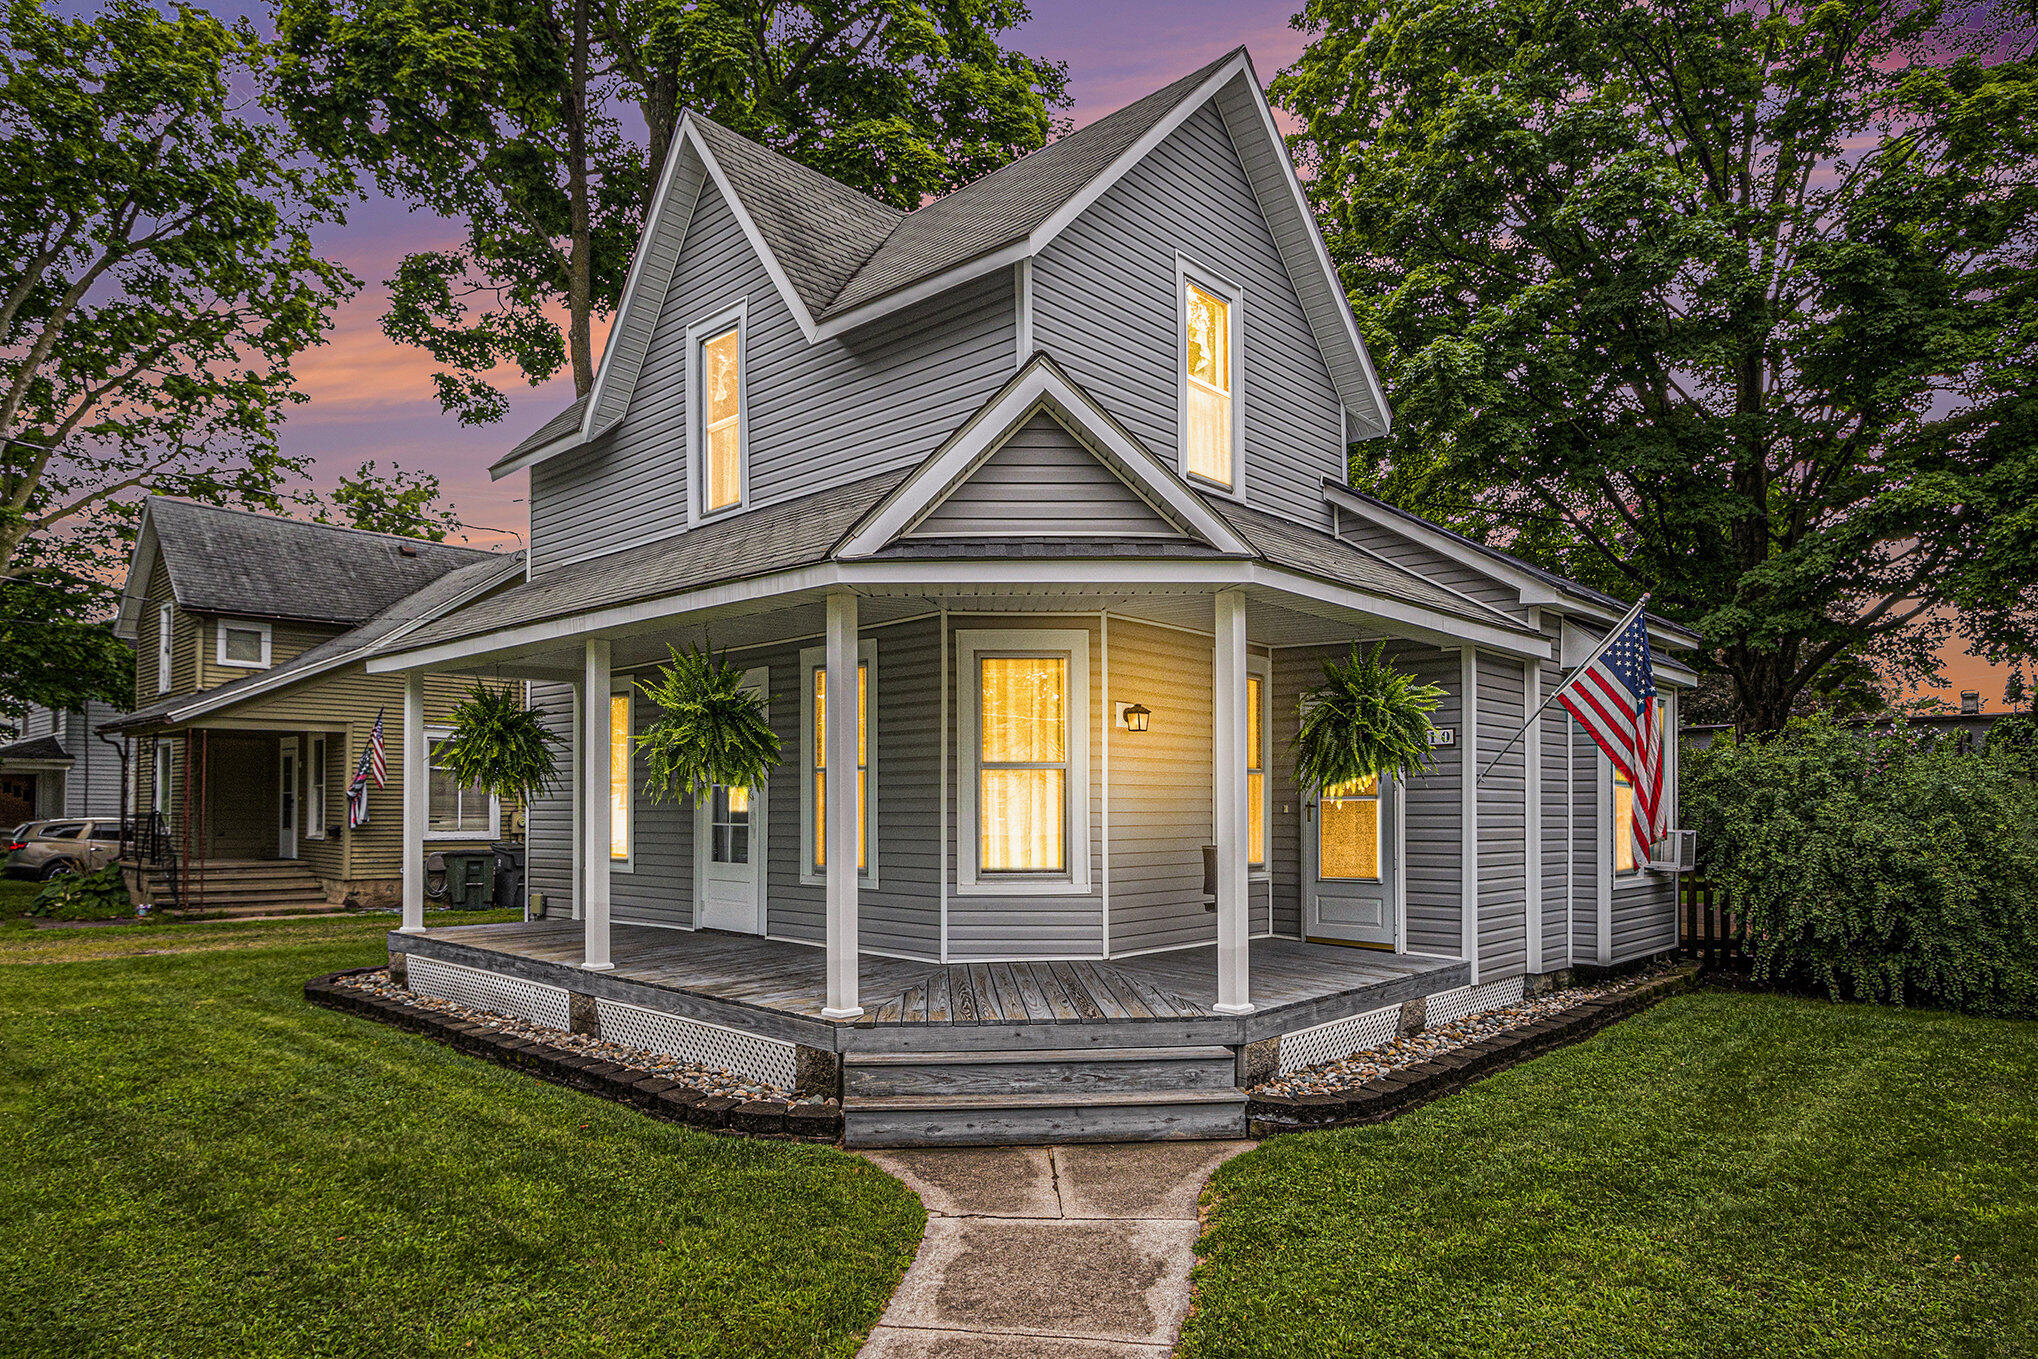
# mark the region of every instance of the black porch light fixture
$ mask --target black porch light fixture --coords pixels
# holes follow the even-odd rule
[[[1145,705],[1134,702],[1122,706],[1122,721],[1128,732],[1141,733],[1148,731],[1150,711]]]

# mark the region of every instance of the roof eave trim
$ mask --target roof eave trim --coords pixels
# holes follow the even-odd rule
[[[138,643],[141,610],[149,584],[150,570],[157,542],[151,503],[145,502],[128,571],[113,626],[114,637],[130,643]]]
[[[552,442],[522,454],[499,461],[489,468],[490,481],[496,481],[581,446],[588,442],[584,419],[582,429],[574,431]],[[589,401],[588,410],[593,410],[593,402]]]

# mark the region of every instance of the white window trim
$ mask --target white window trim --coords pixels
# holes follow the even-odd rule
[[[303,792],[300,802],[300,814],[304,822],[303,834],[305,839],[322,840],[326,838],[326,813],[325,784],[330,774],[327,736],[313,733],[308,739],[302,767]],[[317,815],[311,816],[315,802]]]
[[[1008,897],[1082,895],[1090,893],[1089,782],[1089,635],[1086,629],[986,629],[958,631],[957,810],[957,882],[954,890],[958,895]],[[979,673],[979,655],[1065,653],[1069,659],[1068,735],[1068,821],[1065,829],[1069,868],[1062,874],[999,874],[980,879],[977,864],[979,850],[977,828]]]
[[[1249,865],[1248,880],[1256,882],[1271,881],[1271,867],[1274,844],[1274,824],[1272,816],[1273,771],[1271,765],[1273,697],[1272,661],[1270,657],[1249,653],[1247,657],[1247,674],[1261,680],[1261,734],[1260,767],[1262,774],[1262,824],[1266,842],[1267,862],[1256,867]]]
[[[1245,367],[1242,340],[1246,296],[1243,288],[1177,254],[1176,259],[1176,316],[1178,408],[1177,413],[1177,472],[1199,490],[1241,501],[1245,500]],[[1189,471],[1187,464],[1190,380],[1188,373],[1187,314],[1188,288],[1191,283],[1226,302],[1227,339],[1231,370],[1232,482],[1228,487]]]
[[[747,348],[747,298],[689,325],[686,330],[687,414],[687,440],[689,477],[688,526],[739,513],[749,508],[751,487],[749,474],[750,426],[748,407],[749,362]],[[739,496],[736,504],[712,511],[705,510],[706,480],[705,402],[702,398],[699,355],[702,345],[733,326],[737,332],[738,370],[738,398]]]
[[[167,815],[171,791],[171,780],[165,774],[172,769],[172,742],[167,738],[156,738],[153,749],[151,779],[151,812]]]
[[[165,603],[159,606],[158,616],[157,663],[157,695],[170,693],[174,643],[173,605]]]
[[[215,620],[216,663],[222,666],[250,669],[266,669],[271,667],[273,650],[273,629],[271,623],[252,620],[221,618]],[[251,631],[259,633],[261,640],[261,659],[256,662],[230,660],[227,654],[227,635],[229,631]]]
[[[425,758],[427,785],[425,792],[426,802],[426,839],[453,842],[472,842],[485,837],[473,832],[461,831],[433,831],[430,826],[429,803],[429,780],[434,748],[438,742],[452,735],[452,728],[445,726],[427,726],[425,730],[426,747]],[[486,839],[495,840],[500,838],[501,807],[499,799],[491,793],[489,797],[489,823]]]
[[[613,675],[610,697],[612,719],[614,698],[623,697],[627,703],[626,715],[627,731],[625,780],[627,809],[624,827],[625,854],[619,858],[611,851],[609,862],[612,872],[633,873],[637,820],[635,769],[636,752],[635,683],[633,676]]]
[[[804,647],[800,654],[799,682],[801,687],[800,792],[800,880],[803,885],[825,886],[827,875],[814,869],[813,796],[814,671],[826,666],[826,646]],[[879,879],[879,839],[877,823],[877,732],[880,695],[876,637],[860,637],[858,644],[859,663],[866,671],[868,730],[864,733],[866,826],[865,868],[858,875],[860,886],[877,886]]]

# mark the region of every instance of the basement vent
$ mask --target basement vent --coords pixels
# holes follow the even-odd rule
[[[796,1078],[795,1045],[658,1011],[596,997],[600,1034],[604,1040],[644,1051],[660,1053],[790,1090]]]
[[[520,1018],[541,1026],[564,1031],[570,1028],[570,1003],[565,989],[410,954],[406,962],[407,988],[416,993],[499,1014]]]
[[[1393,1038],[1397,1031],[1402,1008],[1399,1004],[1285,1034],[1280,1037],[1277,1059],[1277,1074],[1285,1075],[1297,1070],[1339,1060],[1357,1053],[1378,1048]]]
[[[1425,1008],[1426,1027],[1434,1027],[1488,1010],[1518,1003],[1523,997],[1525,979],[1520,976],[1461,988],[1429,996]]]

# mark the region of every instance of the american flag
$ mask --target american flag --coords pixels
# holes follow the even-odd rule
[[[1642,860],[1648,859],[1650,847],[1667,833],[1663,783],[1663,738],[1645,619],[1638,604],[1628,619],[1558,693],[1558,700],[1579,720],[1634,788],[1633,834]]]
[[[363,752],[348,790],[349,826],[358,827],[368,823],[368,780],[372,776],[377,787],[386,786],[387,767],[383,725],[385,709],[379,709],[367,746]]]

